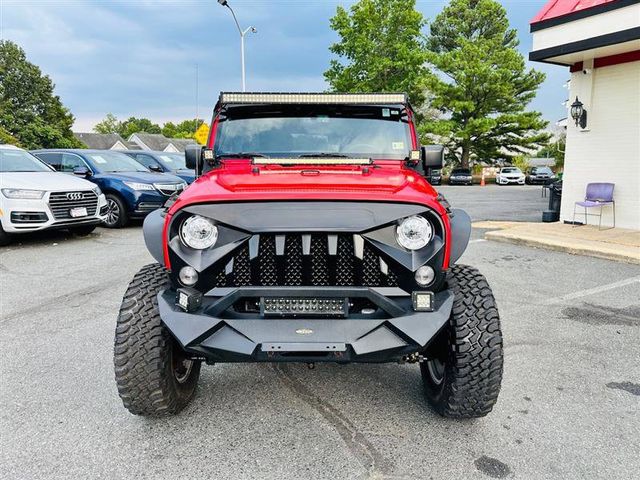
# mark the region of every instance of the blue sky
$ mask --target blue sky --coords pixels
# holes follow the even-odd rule
[[[0,37],[14,41],[24,48],[30,60],[40,66],[56,83],[56,92],[76,116],[75,131],[88,131],[110,111],[119,117],[144,116],[160,123],[194,117],[196,112],[195,64],[199,67],[199,96],[198,109],[201,117],[208,118],[220,90],[240,90],[239,37],[229,11],[212,0],[0,0]],[[330,58],[328,47],[337,38],[328,25],[338,3],[348,7],[352,1],[324,0],[230,0],[243,26],[256,25],[259,33],[247,36],[247,90],[274,91],[314,91],[326,88],[323,76]],[[552,124],[567,114],[562,104],[568,93],[562,86],[570,76],[566,68],[536,64],[536,68],[547,73],[547,79],[531,107],[541,111]],[[532,44],[528,24],[545,2],[541,0],[503,0],[513,27],[519,31],[522,54],[527,54]],[[433,19],[448,1],[418,1],[418,9],[429,19]]]

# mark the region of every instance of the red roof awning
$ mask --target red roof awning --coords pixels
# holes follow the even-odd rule
[[[617,1],[618,0],[550,0],[530,23],[533,24],[548,20],[553,18],[557,18],[569,15],[574,13],[580,11],[610,3]]]

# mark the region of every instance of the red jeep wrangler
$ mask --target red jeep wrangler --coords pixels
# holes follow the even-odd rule
[[[468,245],[472,225],[466,212],[452,208],[423,178],[429,168],[442,168],[443,147],[419,147],[411,106],[404,94],[222,93],[215,109],[208,146],[187,150],[187,165],[200,177],[179,196],[145,219],[144,242],[157,263],[146,266],[134,277],[124,296],[117,323],[114,354],[117,386],[125,407],[134,414],[158,416],[180,412],[194,395],[202,362],[338,362],[382,362],[419,363],[427,399],[441,415],[459,418],[480,417],[490,412],[499,394],[503,365],[502,337],[496,303],[487,281],[475,268],[456,264]]]

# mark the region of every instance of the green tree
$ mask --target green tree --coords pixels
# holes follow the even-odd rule
[[[566,149],[566,135],[564,133],[557,138],[539,151],[537,155],[538,158],[551,158],[555,159],[555,165],[554,165],[557,170],[562,170],[564,166],[565,153]]]
[[[150,120],[145,118],[130,117],[130,118],[122,122],[118,132],[124,139],[128,139],[132,134],[141,132],[155,134],[163,133],[161,127]]]
[[[547,142],[549,135],[542,131],[547,125],[539,112],[525,110],[534,97],[539,86],[545,79],[544,73],[526,69],[524,59],[517,49],[519,43],[516,30],[510,28],[505,9],[496,0],[453,0],[431,23],[431,33],[427,43],[429,61],[439,72],[429,76],[427,86],[433,97],[430,105],[444,113],[441,119],[425,122],[420,133],[448,142],[449,150],[463,167],[468,168],[472,159],[488,161],[528,153],[529,149],[541,146]]]
[[[0,144],[10,144],[14,145],[19,146],[19,144],[18,140],[2,127],[0,125]]]
[[[189,139],[193,137],[198,127],[203,123],[203,119],[195,119],[191,120],[185,120],[177,124],[170,122],[165,123],[162,128],[162,134],[168,138],[182,138]]]
[[[49,76],[42,74],[40,68],[27,60],[24,50],[10,40],[0,40],[0,128],[25,148],[76,147],[84,146],[73,135],[71,128],[74,122],[74,117],[54,93],[54,85]]]
[[[108,113],[104,119],[100,122],[94,126],[94,132],[102,134],[119,134],[121,127],[121,123],[114,114]]]
[[[422,31],[426,24],[424,17],[415,7],[416,0],[360,0],[348,10],[339,6],[330,24],[332,29],[338,33],[340,41],[330,46],[330,50],[337,58],[331,59],[329,68],[324,74],[332,91],[343,92],[407,92],[414,106],[420,109],[425,99],[425,79],[428,71],[426,65],[425,38]]]

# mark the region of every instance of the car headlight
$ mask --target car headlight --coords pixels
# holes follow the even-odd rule
[[[156,190],[154,186],[150,184],[134,182],[130,182],[124,181],[123,183],[130,188],[134,190],[141,191],[149,191]]]
[[[180,236],[183,243],[188,247],[199,250],[207,249],[215,245],[218,238],[218,230],[211,220],[198,215],[195,215],[188,218],[182,225],[180,231]]]
[[[44,197],[45,191],[38,190],[18,189],[12,189],[9,188],[1,190],[3,195],[8,198],[15,199],[40,199]]]
[[[92,190],[98,197],[102,194],[102,192],[99,186],[96,185]]]
[[[430,222],[422,216],[413,216],[402,220],[396,231],[397,242],[403,247],[409,250],[417,250],[426,246],[431,240],[433,236],[433,228]]]

